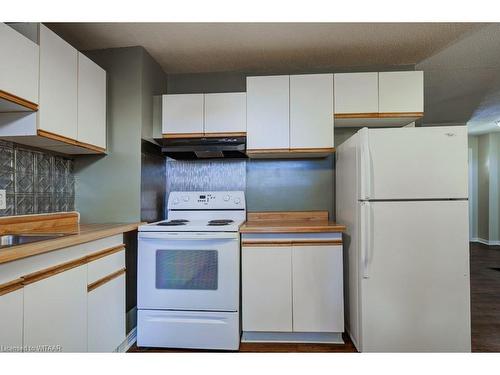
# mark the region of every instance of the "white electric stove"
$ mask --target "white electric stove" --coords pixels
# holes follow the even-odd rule
[[[246,213],[244,191],[230,191],[228,192],[171,192],[168,201],[167,220],[140,226],[138,237],[138,316],[137,346],[160,347],[238,350],[240,339],[239,306],[240,276],[240,244],[239,227],[245,221]]]

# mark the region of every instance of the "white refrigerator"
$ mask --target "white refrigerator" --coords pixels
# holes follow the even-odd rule
[[[346,329],[359,351],[364,352],[469,352],[471,348],[468,216],[467,129],[463,126],[431,127],[376,129],[363,128],[338,147],[336,153],[336,221],[347,226],[344,241],[345,292],[346,300]]]

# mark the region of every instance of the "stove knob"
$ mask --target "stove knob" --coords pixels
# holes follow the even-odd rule
[[[227,196],[224,196],[223,200],[224,198],[224,201],[229,201],[230,200],[230,196],[229,195],[225,195]]]
[[[184,202],[188,202],[189,200],[189,196],[184,196],[183,199]]]
[[[235,198],[234,202],[235,204],[239,204],[241,201],[241,199],[239,198]]]

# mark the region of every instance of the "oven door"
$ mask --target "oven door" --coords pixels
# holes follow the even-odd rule
[[[218,232],[195,233],[185,232],[140,232],[138,238],[139,242],[138,253],[138,309],[233,311],[238,311],[239,301],[239,269],[240,245],[238,233]]]

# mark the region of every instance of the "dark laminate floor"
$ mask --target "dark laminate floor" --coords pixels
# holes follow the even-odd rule
[[[500,352],[500,271],[491,268],[500,268],[500,246],[492,247],[474,243],[470,249],[471,283],[472,337],[472,352]],[[348,337],[344,335],[345,345],[313,344],[275,344],[253,343],[241,343],[240,352],[356,352],[356,349]],[[197,350],[191,350],[138,348],[134,345],[128,352],[200,352]]]
[[[472,328],[472,351],[477,352],[500,352],[500,271],[491,268],[500,268],[500,246],[490,246],[474,243],[471,246],[471,255],[470,259],[471,273],[471,296]]]
[[[239,352],[256,353],[261,352],[270,353],[268,352],[279,353],[299,352],[310,353],[338,352],[341,353],[357,352],[349,337],[344,335],[345,344],[341,345],[337,344],[317,344],[273,343],[241,343]],[[129,352],[165,352],[169,353],[192,352],[218,352],[216,351],[186,350],[176,349],[143,348],[139,348],[135,345],[129,349]]]

